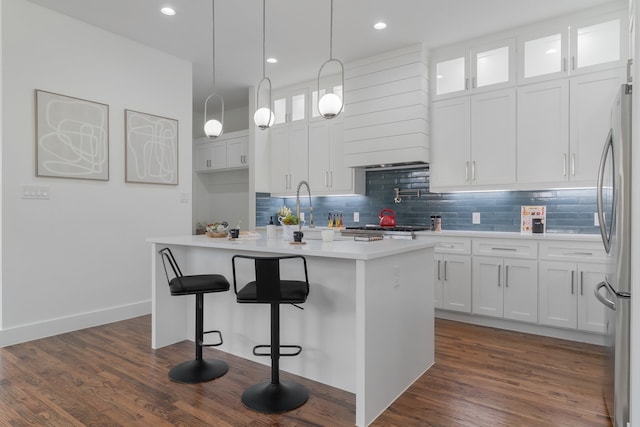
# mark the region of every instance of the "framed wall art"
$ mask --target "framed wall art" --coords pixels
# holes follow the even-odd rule
[[[101,180],[109,180],[109,109],[108,105],[36,89],[36,176]]]
[[[125,153],[125,182],[142,183],[178,185],[178,121],[173,119],[125,109],[125,142],[126,146]]]

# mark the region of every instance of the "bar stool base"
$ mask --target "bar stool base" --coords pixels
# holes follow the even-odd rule
[[[280,413],[292,410],[302,405],[308,400],[309,394],[307,389],[301,385],[290,381],[282,381],[277,384],[273,384],[268,380],[252,386],[245,390],[242,396],[242,401],[245,406],[256,411],[264,413]]]
[[[224,361],[212,359],[206,359],[202,360],[193,360],[182,363],[172,368],[168,374],[169,378],[175,382],[192,384],[209,381],[222,376],[228,372],[228,366]]]

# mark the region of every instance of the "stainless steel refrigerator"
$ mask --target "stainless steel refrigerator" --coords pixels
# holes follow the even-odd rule
[[[607,307],[607,333],[606,337],[607,355],[607,370],[605,378],[604,395],[607,408],[614,427],[625,427],[629,419],[630,385],[630,288],[631,190],[631,85],[624,84],[617,95],[611,113],[611,128],[605,142],[598,175],[597,198],[599,225],[608,259],[605,280],[597,285],[594,291],[598,300]]]

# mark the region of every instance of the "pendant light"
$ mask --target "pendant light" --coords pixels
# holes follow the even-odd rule
[[[333,58],[332,50],[333,28],[333,0],[331,0],[330,27],[330,52],[329,59],[323,63],[318,72],[318,101],[317,108],[319,113],[323,118],[328,119],[336,117],[343,111],[344,105],[344,98],[339,96],[334,92],[327,91],[321,98],[320,95],[320,84],[322,71],[327,65],[332,63],[336,64],[340,67],[341,81],[341,86],[342,94],[344,94],[344,66],[340,60]]]
[[[262,130],[269,128],[274,124],[275,117],[271,109],[271,83],[270,79],[266,77],[265,28],[266,15],[265,8],[266,0],[263,0],[263,35],[262,39],[263,43],[262,48],[263,51],[262,62],[263,71],[262,78],[259,83],[256,90],[256,111],[254,115],[254,123]],[[263,84],[268,84],[267,91],[268,89],[267,104],[264,103],[264,97],[261,98],[261,93]]]
[[[212,0],[212,35],[213,33],[212,41],[213,45],[212,52],[212,67],[213,93],[206,98],[204,108],[204,131],[207,137],[212,138],[220,136],[223,131],[224,109],[224,101],[221,95],[216,94],[215,67],[215,0]],[[208,120],[207,111],[207,107],[210,100],[212,101],[218,98],[221,105],[220,121],[213,117]]]

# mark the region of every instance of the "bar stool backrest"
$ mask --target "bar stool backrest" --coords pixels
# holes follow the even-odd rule
[[[278,258],[255,258],[256,290],[257,302],[277,302],[282,301],[280,277],[280,267]]]

